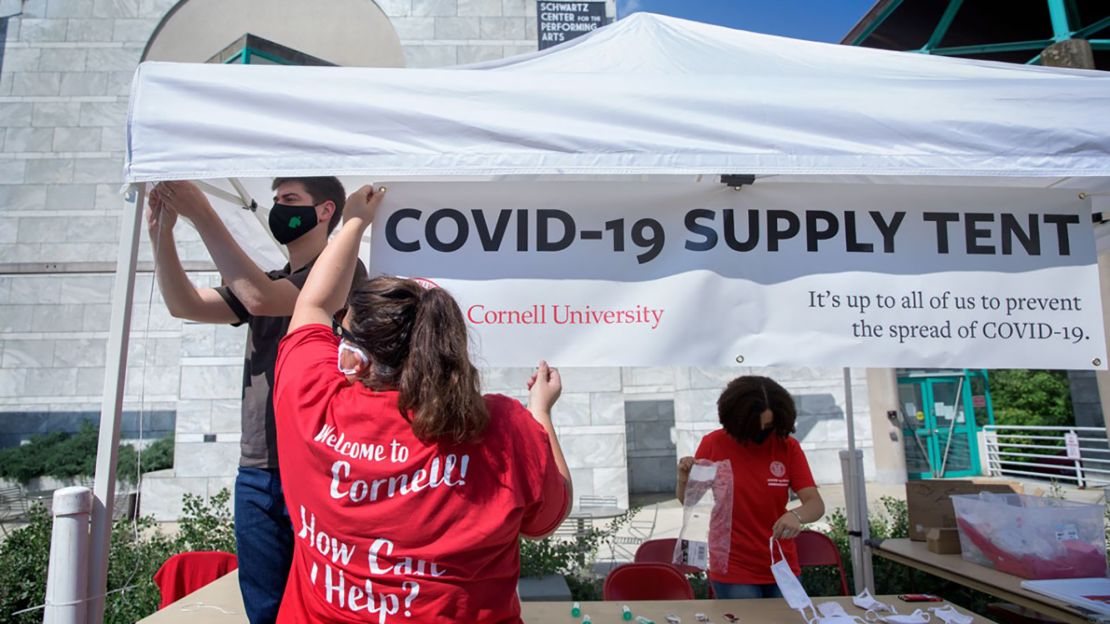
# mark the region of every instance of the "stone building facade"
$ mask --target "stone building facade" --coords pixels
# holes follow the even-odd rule
[[[121,184],[129,90],[133,72],[141,59],[204,62],[247,33],[337,65],[437,67],[494,59],[537,49],[535,0],[329,0],[325,2],[267,0],[0,0],[4,42],[0,69],[0,444],[14,444],[34,433],[69,428],[99,414],[113,276],[120,234]],[[177,517],[183,492],[210,495],[232,484],[238,460],[240,383],[245,330],[183,322],[169,316],[153,284],[149,243],[143,238],[136,288],[125,402],[129,438],[175,434],[175,468],[147,475],[143,483],[142,510],[166,521]],[[692,453],[700,436],[716,427],[714,400],[726,381],[750,368],[564,369],[566,391],[555,415],[580,495],[612,496],[627,506],[631,490],[658,490],[672,478],[675,457]],[[779,369],[756,371],[777,378],[800,398],[799,436],[821,482],[839,482],[838,451],[846,446],[843,377],[839,369]],[[195,232],[179,225],[180,253],[198,284],[217,284],[218,276]],[[867,376],[862,370],[853,379],[857,435],[869,474],[873,471]],[[486,390],[522,397],[528,369],[484,369]]]

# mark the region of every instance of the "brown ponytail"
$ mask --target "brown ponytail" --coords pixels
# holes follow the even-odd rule
[[[391,277],[377,277],[356,288],[349,298],[350,329],[359,346],[366,350],[373,363],[367,383],[373,387],[399,390],[399,409],[412,414],[411,424],[415,435],[426,443],[437,440],[455,442],[473,441],[478,438],[488,424],[489,415],[480,392],[479,374],[469,359],[466,325],[459,307],[450,294],[439,288],[425,289],[414,281]]]

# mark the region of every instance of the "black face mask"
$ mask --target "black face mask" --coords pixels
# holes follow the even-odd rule
[[[275,203],[269,215],[268,221],[271,232],[279,244],[286,245],[294,241],[315,227],[318,222],[314,205],[298,206]]]
[[[752,439],[756,444],[762,444],[770,435],[773,431],[773,428],[768,428],[766,429],[762,429],[755,434]]]

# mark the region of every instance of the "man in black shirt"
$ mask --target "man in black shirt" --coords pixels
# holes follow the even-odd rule
[[[278,465],[272,394],[273,375],[278,344],[285,334],[298,295],[312,265],[327,243],[328,236],[340,221],[346,197],[342,183],[335,177],[280,178],[273,180],[274,204],[268,221],[275,240],[287,247],[289,262],[283,269],[266,272],[257,266],[238,245],[199,187],[189,182],[163,182],[151,191],[147,223],[154,248],[157,280],[164,300],[172,316],[199,322],[249,325],[243,380],[241,456],[235,487],[235,526],[240,586],[248,618],[252,624],[275,622],[292,557],[293,533],[283,496]],[[187,217],[196,228],[225,282],[218,288],[196,288],[188,278],[177,254],[173,231],[178,215]],[[355,282],[365,279],[366,270],[360,263],[356,269]]]

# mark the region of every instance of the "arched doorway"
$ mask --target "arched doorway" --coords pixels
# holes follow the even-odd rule
[[[403,67],[404,58],[399,39],[389,19],[372,0],[330,0],[326,2],[305,2],[301,0],[182,0],[169,11],[155,30],[144,51],[143,60],[187,62],[207,62],[248,34],[333,65],[373,67]]]

